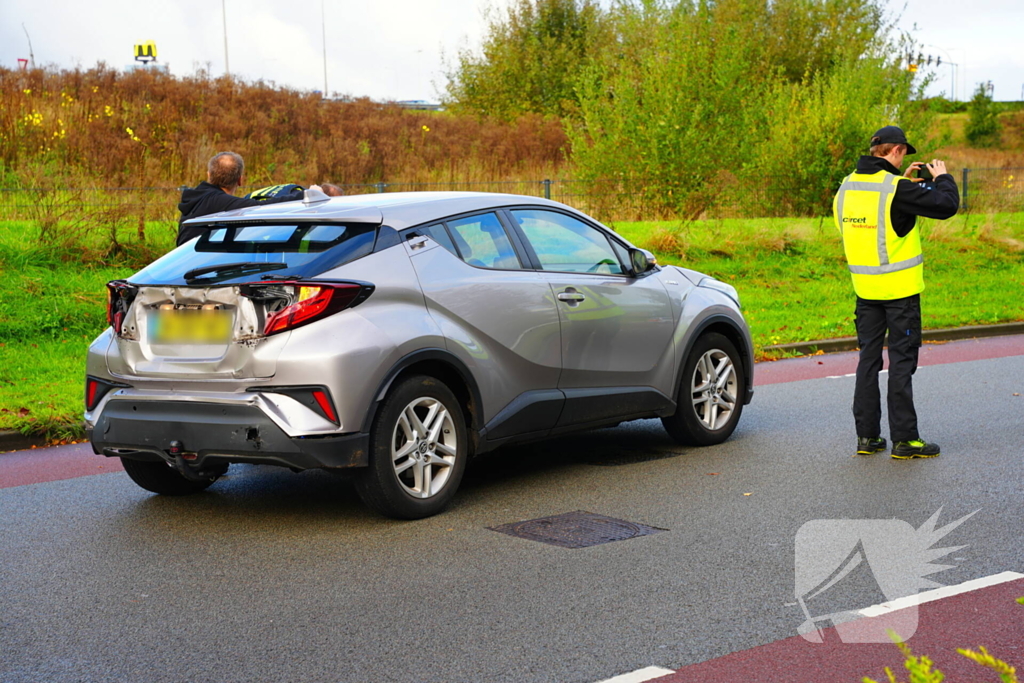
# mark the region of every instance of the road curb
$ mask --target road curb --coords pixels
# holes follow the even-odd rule
[[[1024,334],[1024,322],[929,330],[922,331],[922,338],[925,343],[932,342],[954,341],[979,338]],[[774,345],[762,347],[764,352],[777,351],[802,355],[810,355],[818,352],[831,353],[855,350],[859,348],[857,337],[842,337],[844,338],[817,340]]]
[[[37,447],[42,447],[46,445],[47,441],[44,437],[34,436],[27,436],[17,431],[0,431],[0,452],[30,449],[34,446]]]

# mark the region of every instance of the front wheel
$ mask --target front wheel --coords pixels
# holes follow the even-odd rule
[[[454,394],[445,384],[434,378],[420,375],[405,378],[389,392],[375,419],[371,433],[369,465],[356,479],[356,489],[367,506],[386,516],[399,519],[418,519],[439,513],[449,504],[461,481],[468,453],[468,434],[460,405]]]
[[[741,414],[746,390],[744,371],[741,359],[733,343],[720,333],[707,333],[698,339],[685,362],[678,397],[676,414],[661,419],[671,438],[684,445],[703,446],[722,443],[733,433]]]

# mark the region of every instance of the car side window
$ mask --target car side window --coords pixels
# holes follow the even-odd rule
[[[521,269],[522,266],[505,230],[495,213],[486,213],[447,221],[447,225],[460,255],[467,264],[478,267],[497,269]]]
[[[594,227],[565,214],[546,210],[524,209],[511,212],[536,253],[543,270],[619,275],[626,273],[618,256],[612,247],[607,236]]]
[[[459,256],[451,237],[443,224],[436,224],[422,228],[415,229],[415,233],[421,235],[429,237],[457,257]]]

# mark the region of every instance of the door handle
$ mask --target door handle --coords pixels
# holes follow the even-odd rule
[[[422,235],[414,234],[409,236],[408,241],[409,247],[414,250],[419,249],[425,246],[428,240],[428,236]]]
[[[569,302],[571,304],[575,304],[585,300],[585,296],[573,288],[571,287],[557,294],[557,298],[561,301]]]

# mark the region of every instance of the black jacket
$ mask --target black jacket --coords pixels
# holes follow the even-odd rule
[[[234,196],[203,180],[196,188],[188,188],[183,191],[178,208],[181,213],[179,221],[179,230],[176,243],[179,246],[201,234],[205,229],[192,226],[182,226],[183,222],[189,219],[224,211],[283,202],[301,200],[303,196],[300,192],[262,200]]]
[[[893,227],[898,237],[905,237],[915,226],[917,216],[939,219],[947,219],[955,215],[959,207],[959,193],[957,185],[952,175],[945,173],[930,181],[918,182],[898,182],[890,213]],[[861,156],[857,164],[856,173],[872,174],[882,170],[902,177],[902,173],[883,157]]]

